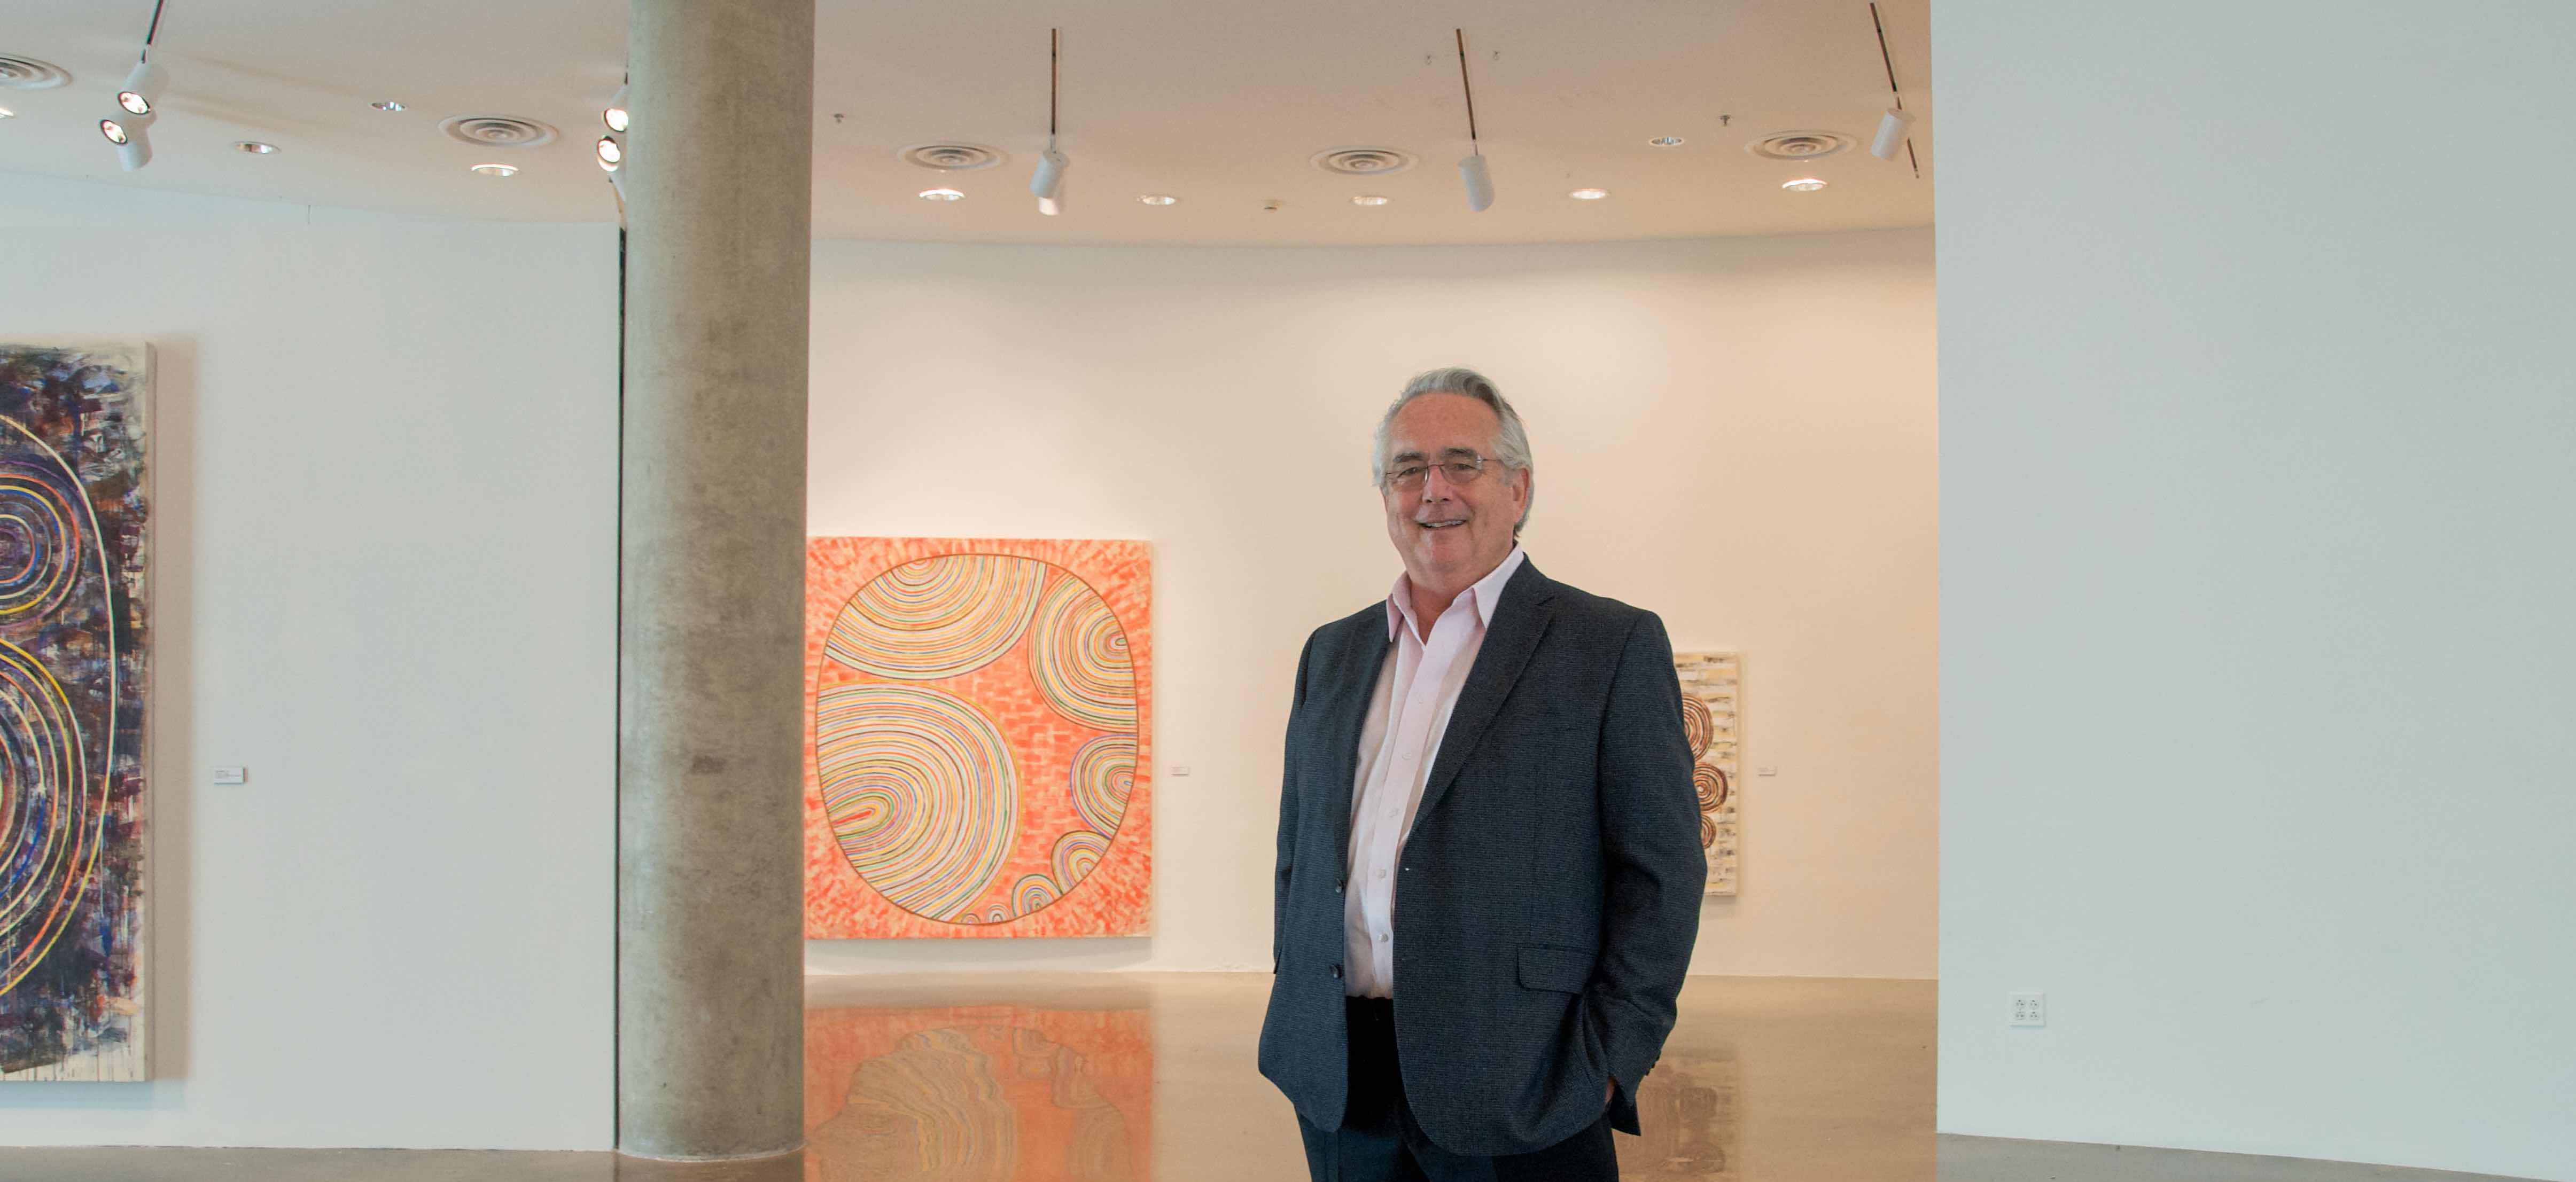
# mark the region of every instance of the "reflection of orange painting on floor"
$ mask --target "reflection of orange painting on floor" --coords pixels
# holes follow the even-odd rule
[[[1045,1010],[1008,1006],[939,1008],[810,1010],[806,1016],[805,1121],[809,1142],[804,1171],[809,1182],[848,1182],[900,1178],[934,1178],[957,1182],[1142,1182],[1150,1178],[1153,1054],[1146,1012],[1139,1010]]]
[[[816,938],[1138,935],[1147,931],[1150,901],[1150,558],[1143,542],[810,538],[807,589],[806,936]]]

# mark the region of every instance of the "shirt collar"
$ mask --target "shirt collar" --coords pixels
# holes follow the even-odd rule
[[[1490,627],[1504,587],[1527,559],[1522,547],[1516,542],[1511,552],[1495,569],[1463,593],[1473,601],[1483,626]],[[1413,619],[1408,575],[1399,574],[1386,602],[1388,634],[1392,641],[1403,626]]]

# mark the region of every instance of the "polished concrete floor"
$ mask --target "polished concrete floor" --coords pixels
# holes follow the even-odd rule
[[[722,1165],[668,1165],[590,1153],[110,1149],[0,1149],[0,1180],[38,1182],[988,1182],[1301,1182],[1306,1176],[1289,1106],[1253,1068],[1255,1036],[1270,980],[1267,974],[1142,974],[1134,975],[818,978],[808,984],[805,1151],[779,1159]],[[1624,1177],[1637,1182],[2466,1182],[2474,1176],[2253,1157],[1933,1136],[1935,986],[1931,982],[1694,978],[1682,998],[1682,1020],[1640,1096],[1646,1136],[1617,1138]]]

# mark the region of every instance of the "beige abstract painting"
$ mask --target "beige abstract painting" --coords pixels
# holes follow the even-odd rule
[[[1736,895],[1740,839],[1739,756],[1740,655],[1732,652],[1675,653],[1675,665],[1683,697],[1685,729],[1694,760],[1693,774],[1700,808],[1700,835],[1708,866],[1706,895]]]

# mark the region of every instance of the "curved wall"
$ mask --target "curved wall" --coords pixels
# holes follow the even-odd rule
[[[1307,632],[1385,595],[1398,567],[1367,472],[1370,435],[1385,404],[1414,371],[1454,363],[1484,368],[1526,416],[1536,450],[1538,498],[1524,544],[1551,576],[1660,611],[1679,648],[1740,648],[1745,655],[1742,894],[1707,903],[1696,972],[1926,978],[1934,969],[1936,491],[1929,230],[1853,234],[1568,246],[1281,249],[1037,248],[823,242],[816,251],[809,527],[815,534],[1144,538],[1154,542],[1157,583],[1156,934],[1151,940],[810,942],[808,966],[823,971],[1270,968],[1269,881],[1288,683]]]

